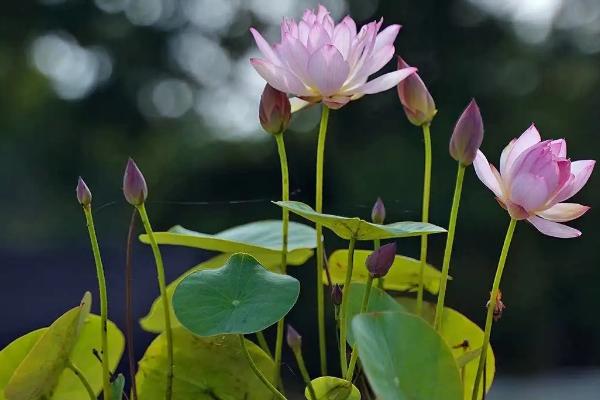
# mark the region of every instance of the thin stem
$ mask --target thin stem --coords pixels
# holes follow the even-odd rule
[[[429,219],[429,214],[431,170],[432,158],[431,149],[430,126],[428,122],[422,125],[424,141],[424,151],[425,155],[423,187],[422,210],[422,222],[426,223]],[[419,280],[417,296],[417,303],[416,310],[418,315],[422,314],[424,284],[424,273],[427,260],[428,234],[421,235],[420,262]]]
[[[273,358],[273,356],[270,349],[263,332],[261,331],[260,331],[256,333],[257,339],[259,345],[266,354],[271,358]]]
[[[281,177],[282,201],[289,201],[289,179],[288,164],[283,133],[275,135],[281,167]],[[276,382],[281,388],[281,364],[284,330],[284,317],[277,324],[277,330],[275,350],[275,376]],[[286,275],[287,265],[288,239],[289,212],[286,208],[282,208],[282,240],[281,263],[281,273]]]
[[[380,277],[382,278],[378,278],[377,283],[377,287],[382,290],[384,290],[384,277]],[[374,250],[378,250],[380,247],[380,239],[374,239],[373,244],[373,248]]]
[[[363,296],[360,312],[361,314],[367,312],[373,281],[373,277],[369,274],[369,276],[367,280],[365,292]],[[352,350],[350,362],[346,375],[346,381],[351,381],[352,380],[358,357],[358,347],[355,345]]]
[[[126,333],[128,360],[132,400],[137,400],[136,371],[136,364],[134,346],[134,342],[133,295],[133,275],[132,256],[136,222],[137,210],[133,209],[130,221],[127,238],[125,273],[125,311]]]
[[[72,371],[78,378],[84,387],[89,396],[90,400],[96,400],[96,396],[89,382],[81,370],[70,361],[72,360],[67,360],[67,362],[66,367]]]
[[[446,240],[442,269],[442,273],[440,281],[440,286],[436,308],[434,323],[434,327],[437,331],[441,331],[446,290],[449,274],[450,264],[453,246],[455,231],[461,196],[463,182],[465,170],[465,166],[459,162],[457,171],[455,187],[449,221],[449,225]]]
[[[172,330],[170,312],[169,302],[166,290],[166,284],[164,268],[162,257],[151,226],[144,204],[143,203],[137,207],[141,220],[149,239],[156,265],[158,283],[164,312],[165,326],[165,331],[167,346],[167,375],[165,397],[166,400],[171,400],[172,396],[173,368],[173,347]]]
[[[318,318],[319,340],[319,348],[321,368],[321,375],[326,376],[327,374],[326,342],[325,321],[324,296],[323,289],[323,276],[324,250],[322,224],[316,224],[317,247],[316,257],[317,273],[317,298],[318,308],[317,312]],[[316,168],[316,193],[315,210],[322,213],[323,193],[323,173],[326,137],[329,115],[329,108],[323,104],[318,140]]]
[[[353,271],[354,257],[354,252],[356,239],[352,237],[349,242],[347,268],[342,295],[342,302],[340,310],[339,320],[340,340],[339,345],[341,369],[342,371],[342,376],[346,375],[348,363],[347,361],[346,346],[347,327],[346,318],[348,300],[351,280]]]
[[[492,288],[490,300],[488,306],[484,336],[475,382],[472,394],[472,400],[477,400],[477,397],[486,360],[487,350],[489,344],[493,319],[494,310],[496,306],[497,298],[502,276],[508,253],[516,225],[517,220],[511,218],[511,220],[505,237],[498,264]],[[485,387],[483,389],[485,392]]]
[[[103,399],[109,400],[111,396],[108,344],[107,334],[108,306],[106,283],[103,265],[94,225],[91,206],[85,206],[83,207],[96,268],[97,279],[99,288],[101,323],[101,339],[102,365]]]
[[[274,394],[277,399],[283,400],[287,400],[283,394],[278,391],[264,375],[259,369],[250,355],[246,345],[245,340],[243,335],[238,335],[240,340],[241,346],[244,354],[251,368],[256,375],[270,391]]]
[[[305,383],[308,388],[311,400],[318,400],[309,374],[306,367],[301,349],[293,351],[297,364],[303,379]]]

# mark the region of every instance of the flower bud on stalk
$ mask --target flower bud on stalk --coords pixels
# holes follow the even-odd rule
[[[147,198],[148,190],[145,178],[132,158],[129,158],[124,175],[123,182],[123,192],[127,202],[134,206],[139,206],[143,204]]]
[[[262,94],[259,109],[259,120],[264,130],[275,135],[283,133],[288,128],[291,118],[291,105],[287,95],[267,84],[266,84]]]
[[[331,297],[332,303],[336,306],[340,306],[342,303],[342,299],[343,293],[341,288],[339,284],[335,284],[332,286],[331,293]]]
[[[386,212],[384,204],[382,200],[378,197],[372,209],[371,216],[372,222],[378,224],[383,224],[386,216]]]
[[[474,98],[462,113],[455,126],[450,142],[449,149],[450,155],[464,166],[468,166],[472,164],[483,141],[484,130],[483,123],[479,108]]]
[[[288,323],[287,327],[287,331],[286,340],[288,345],[294,352],[299,351],[300,351],[302,343],[302,338],[300,334],[290,325]]]
[[[370,274],[374,278],[380,278],[386,275],[390,269],[393,264],[396,253],[397,246],[395,242],[393,242],[382,246],[378,249],[372,252],[368,257],[366,261],[366,266]]]
[[[90,190],[84,181],[80,176],[78,182],[76,189],[76,194],[78,202],[83,206],[87,207],[91,205],[92,195]]]
[[[423,81],[416,72],[415,72],[400,82],[397,86],[398,95],[407,117],[412,124],[419,126],[430,123],[433,119],[437,112],[434,101]],[[400,57],[398,57],[398,70],[409,67],[407,63]]]

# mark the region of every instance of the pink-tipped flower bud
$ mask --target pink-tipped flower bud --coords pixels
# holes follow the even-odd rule
[[[462,113],[456,124],[450,141],[449,150],[451,156],[457,161],[466,166],[472,164],[483,141],[484,130],[483,123],[479,108],[474,98]]]
[[[401,81],[397,86],[398,95],[407,117],[411,123],[417,126],[421,126],[432,121],[437,112],[434,101],[423,81],[416,72]],[[400,57],[398,57],[398,69],[408,68],[410,66]]]
[[[78,183],[76,189],[76,194],[78,202],[83,206],[86,207],[90,205],[92,200],[92,195],[90,190],[84,181],[80,176],[78,179]]]
[[[331,298],[332,302],[335,306],[339,306],[342,304],[342,300],[343,292],[341,286],[337,284],[332,285],[331,294]]]
[[[372,252],[367,258],[366,262],[366,266],[370,274],[374,278],[380,278],[385,276],[388,272],[393,264],[395,258],[396,252],[396,244],[397,243],[393,242],[382,246],[378,249]]]
[[[289,100],[287,94],[278,90],[267,84],[266,84],[262,94],[259,109],[259,120],[264,130],[272,134],[279,134],[284,132],[289,125],[291,118],[291,105]]]
[[[134,206],[139,206],[143,204],[147,198],[148,190],[145,179],[138,167],[132,158],[129,158],[126,167],[123,180],[123,192],[127,202]]]
[[[372,209],[371,215],[371,219],[373,223],[379,224],[383,224],[385,220],[386,214],[386,212],[384,204],[381,198],[379,196]]]
[[[289,324],[287,326],[287,331],[286,340],[288,345],[294,352],[299,351],[300,351],[302,343],[302,338],[300,334]]]

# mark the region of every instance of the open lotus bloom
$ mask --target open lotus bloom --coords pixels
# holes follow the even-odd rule
[[[281,42],[271,47],[257,30],[251,27],[251,32],[264,59],[254,58],[250,60],[257,72],[274,88],[310,102],[322,101],[330,108],[337,109],[348,103],[365,95],[381,92],[392,88],[416,70],[410,67],[382,75],[368,82],[369,76],[377,72],[393,58],[395,50],[394,41],[400,29],[400,25],[391,25],[379,33],[383,20],[374,21],[362,27],[358,33],[354,20],[348,16],[336,25],[325,7],[319,6],[316,13],[312,10],[306,10],[301,21],[297,23],[292,19],[284,19],[281,25]]]
[[[496,196],[501,205],[508,210],[512,218],[521,220],[525,218],[541,232],[547,235],[562,238],[570,238],[580,236],[580,231],[560,223],[575,219],[583,215],[590,208],[581,204],[563,202],[577,193],[585,185],[591,174],[595,164],[594,160],[571,161],[567,157],[566,141],[562,139],[542,141],[537,129],[533,125],[518,138],[511,141],[501,154],[500,165],[500,172],[489,163],[482,152],[478,151],[474,164],[477,176]]]

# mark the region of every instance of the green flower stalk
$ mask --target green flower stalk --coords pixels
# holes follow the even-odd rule
[[[100,301],[101,333],[102,371],[103,399],[108,400],[111,398],[108,343],[107,332],[108,310],[108,302],[105,275],[99,247],[95,230],[94,222],[91,208],[92,196],[91,192],[83,179],[79,176],[76,192],[77,198],[79,203],[83,209],[95,263],[99,292]]]
[[[362,300],[360,312],[362,314],[367,312],[372,287],[374,278],[383,278],[389,271],[394,262],[397,246],[395,242],[393,242],[379,248],[370,254],[366,260],[366,264],[369,274],[367,280],[365,292]],[[355,345],[352,350],[351,357],[348,369],[345,375],[345,380],[352,381],[354,372],[358,358],[358,349]]]
[[[432,160],[431,151],[430,124],[437,112],[435,103],[426,86],[417,73],[414,73],[399,83],[397,87],[400,101],[403,107],[408,120],[414,125],[422,128],[424,140],[425,166],[424,171],[424,178],[422,202],[422,222],[429,222],[429,210],[431,167]],[[423,302],[424,280],[424,272],[427,261],[428,241],[428,235],[421,235],[420,260],[421,266],[419,274],[419,280],[417,296],[417,314],[421,316]],[[398,70],[408,68],[408,65],[402,58],[398,57]]]
[[[277,389],[264,375],[260,370],[252,358],[250,354],[246,345],[245,340],[243,335],[238,335],[240,340],[241,346],[243,353],[249,364],[251,368],[255,374],[261,381],[273,394],[276,399],[283,400],[287,400],[283,394],[277,390]]]
[[[477,400],[483,372],[485,366],[488,346],[490,341],[492,324],[494,319],[494,313],[496,309],[498,298],[500,284],[508,253],[517,222],[518,221],[512,217],[504,240],[504,241],[493,283],[490,299],[487,305],[487,309],[486,322],[484,332],[484,337],[476,375],[475,382],[472,394],[472,400]],[[485,387],[483,389],[485,392]]]
[[[280,161],[281,175],[282,201],[289,201],[289,177],[288,164],[283,134],[289,125],[291,117],[291,105],[286,94],[266,84],[262,94],[259,109],[259,119],[265,131],[274,135],[276,142]],[[281,273],[286,275],[287,267],[288,239],[289,223],[289,211],[283,207],[282,212],[282,240],[281,263]],[[281,383],[281,378],[280,373],[284,331],[284,318],[277,322],[277,330],[275,352],[275,373],[276,381]]]
[[[90,399],[91,400],[96,400],[96,396],[92,387],[88,380],[80,369],[69,360],[67,359],[66,368],[72,371],[77,377],[84,387]],[[104,397],[106,400],[106,391]]]
[[[327,374],[326,342],[325,319],[324,297],[323,288],[324,254],[323,229],[321,224],[316,223],[317,249],[316,254],[317,276],[317,313],[319,337],[319,347],[321,370],[321,375],[326,376]],[[323,207],[323,172],[324,164],[325,146],[329,114],[329,108],[323,103],[318,139],[316,169],[316,191],[315,210],[321,214]]]
[[[287,327],[287,343],[294,355],[299,369],[302,377],[308,389],[310,397],[310,400],[318,400],[318,399],[309,374],[304,361],[301,347],[302,345],[302,338],[298,332],[289,324]]]
[[[347,322],[346,322],[348,302],[350,286],[353,271],[354,261],[354,254],[356,238],[352,237],[349,242],[348,254],[347,269],[342,294],[342,301],[339,316],[339,326],[340,334],[339,343],[340,361],[342,376],[346,376],[348,367],[348,363],[346,350],[347,346],[346,342],[347,340]]]
[[[471,165],[483,140],[484,131],[482,118],[476,102],[472,100],[461,115],[456,124],[450,141],[449,150],[451,155],[458,163],[458,167],[455,187],[450,215],[442,268],[442,273],[434,321],[434,328],[441,332],[442,326],[443,314],[447,284],[448,279],[454,239],[464,176],[466,166]]]
[[[386,215],[386,211],[385,206],[381,198],[378,197],[372,209],[371,215],[371,219],[373,223],[380,224],[384,224]],[[380,239],[374,239],[373,244],[373,250],[378,250],[380,247]],[[378,283],[377,285],[379,289],[384,289],[384,278],[382,277],[378,279]]]
[[[148,191],[145,179],[143,175],[131,157],[128,161],[124,175],[123,184],[123,192],[127,201],[136,208],[148,237],[155,260],[158,283],[164,311],[165,331],[167,346],[167,362],[166,379],[165,400],[171,400],[172,396],[173,382],[173,368],[174,364],[173,353],[173,344],[171,318],[169,311],[169,302],[166,290],[166,281],[162,256],[152,229],[145,206],[145,202],[147,198]]]

